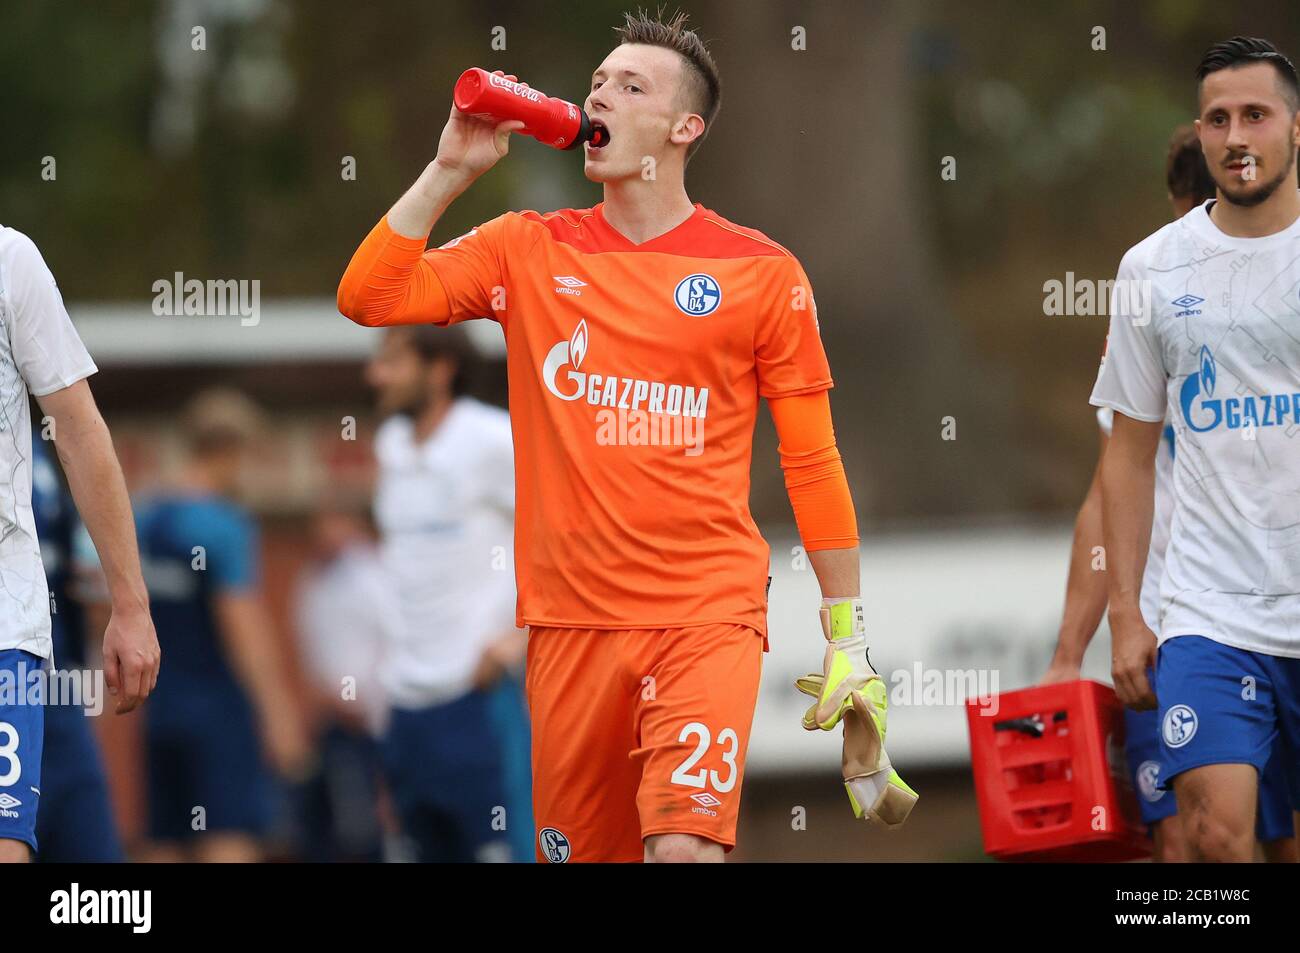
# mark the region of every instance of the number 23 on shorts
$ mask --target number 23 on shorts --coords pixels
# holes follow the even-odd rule
[[[687,757],[672,771],[671,783],[697,789],[711,788],[718,793],[728,793],[735,787],[740,772],[736,761],[740,747],[739,735],[733,728],[723,728],[713,740],[709,727],[700,722],[689,722],[682,727],[677,739],[679,743],[687,744],[694,741],[695,747]],[[722,748],[721,757],[723,771],[697,767],[709,752],[711,745]]]

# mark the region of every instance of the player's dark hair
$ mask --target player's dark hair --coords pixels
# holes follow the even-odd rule
[[[1259,38],[1237,36],[1213,45],[1206,51],[1196,70],[1198,89],[1209,74],[1225,69],[1231,69],[1262,62],[1270,64],[1276,72],[1278,84],[1292,113],[1300,110],[1300,84],[1295,65],[1269,41]]]
[[[705,131],[687,147],[687,162],[698,149],[712,127],[721,105],[721,88],[718,68],[704,41],[692,30],[686,28],[688,14],[677,11],[665,23],[662,8],[653,18],[645,11],[639,9],[636,14],[625,13],[625,26],[613,28],[621,44],[641,44],[664,47],[677,53],[683,59],[685,87],[691,107],[704,121]]]
[[[403,326],[399,332],[421,360],[426,363],[447,359],[453,361],[456,368],[452,383],[452,395],[460,396],[467,391],[476,353],[463,328],[456,326],[442,327],[426,324]]]
[[[1191,198],[1197,206],[1216,195],[1216,186],[1210,174],[1199,139],[1193,126],[1189,124],[1180,126],[1175,130],[1170,140],[1166,163],[1166,179],[1169,192],[1174,198]]]

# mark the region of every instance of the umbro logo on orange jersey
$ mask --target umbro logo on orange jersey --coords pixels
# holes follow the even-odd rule
[[[702,792],[690,796],[699,806],[690,809],[692,813],[714,817],[718,817],[718,812],[712,809],[721,805],[721,801],[713,795],[707,792]]]
[[[587,287],[587,283],[573,276],[553,276],[554,280],[560,284],[554,288],[555,293],[580,296],[582,292],[576,289],[583,287]]]

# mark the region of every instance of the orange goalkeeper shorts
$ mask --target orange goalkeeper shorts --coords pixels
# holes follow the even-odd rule
[[[713,624],[681,628],[613,630],[529,627],[526,687],[531,721],[534,804],[538,862],[642,861],[644,838],[657,834],[688,833],[715,841],[729,850],[734,844],[746,754],[760,678],[763,639],[754,629],[738,624]]]

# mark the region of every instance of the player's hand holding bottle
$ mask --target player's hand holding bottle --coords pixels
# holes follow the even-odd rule
[[[450,110],[449,120],[442,132],[434,165],[462,183],[466,187],[508,153],[510,134],[525,127],[525,123],[517,119],[496,123],[461,112],[453,105]],[[495,75],[504,75],[501,70],[496,70]],[[516,77],[512,75],[505,78],[515,81]]]
[[[481,175],[508,153],[510,134],[526,126],[520,119],[496,123],[463,113],[452,104],[448,121],[441,134],[437,156],[430,162],[412,187],[392,206],[386,220],[396,234],[411,238],[426,238],[447,207]]]

